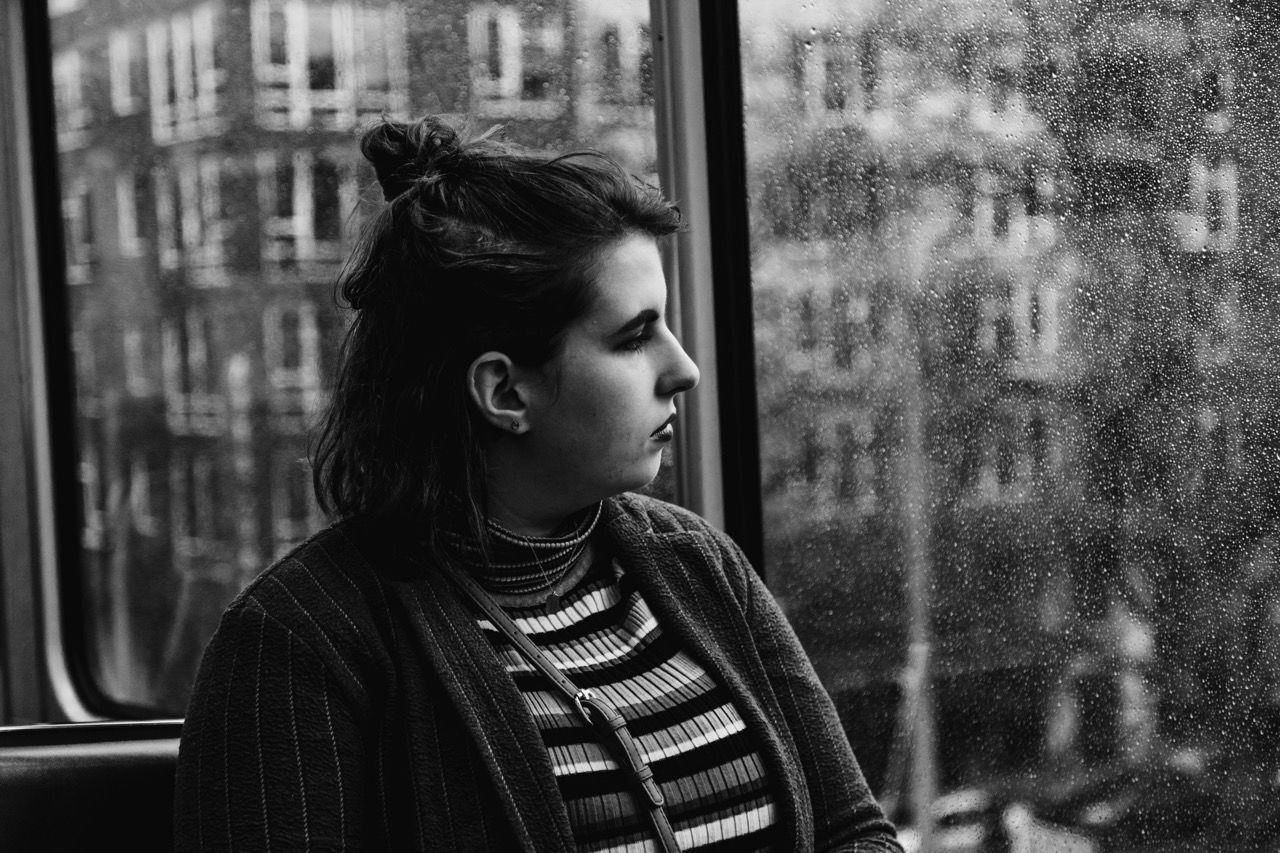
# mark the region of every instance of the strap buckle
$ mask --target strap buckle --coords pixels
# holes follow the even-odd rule
[[[585,722],[589,725],[594,725],[592,717],[585,704],[583,703],[592,704],[596,698],[595,693],[589,688],[579,688],[573,696],[573,701],[577,710]]]

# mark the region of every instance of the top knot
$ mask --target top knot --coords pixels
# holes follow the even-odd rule
[[[373,165],[386,201],[391,201],[428,176],[441,174],[455,167],[461,157],[463,146],[457,131],[437,116],[426,116],[410,123],[400,122],[384,117],[373,122],[366,128],[361,143],[362,154]]]

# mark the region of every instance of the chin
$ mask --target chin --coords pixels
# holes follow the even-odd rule
[[[644,488],[655,480],[660,470],[660,463],[647,465],[642,469],[637,471],[635,476],[624,481],[620,481],[618,485],[609,492],[610,496]]]

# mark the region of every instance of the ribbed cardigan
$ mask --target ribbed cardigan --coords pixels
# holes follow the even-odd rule
[[[407,538],[345,520],[319,533],[264,571],[228,607],[202,661],[183,730],[176,781],[175,841],[177,850],[316,850],[575,851],[575,844],[545,746],[521,695],[447,577],[410,560]],[[778,818],[789,850],[902,851],[867,787],[834,709],[785,618],[731,539],[686,510],[644,496],[624,495],[606,501],[601,526],[625,571],[633,572],[657,619],[731,695],[778,786]]]

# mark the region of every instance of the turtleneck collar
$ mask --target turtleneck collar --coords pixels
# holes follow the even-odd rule
[[[492,519],[486,520],[490,554],[487,562],[474,538],[449,531],[445,538],[460,563],[488,591],[502,596],[545,597],[557,591],[564,593],[559,587],[579,564],[587,544],[601,517],[602,504],[597,503],[569,517],[559,534],[545,537],[526,536],[510,530]]]

